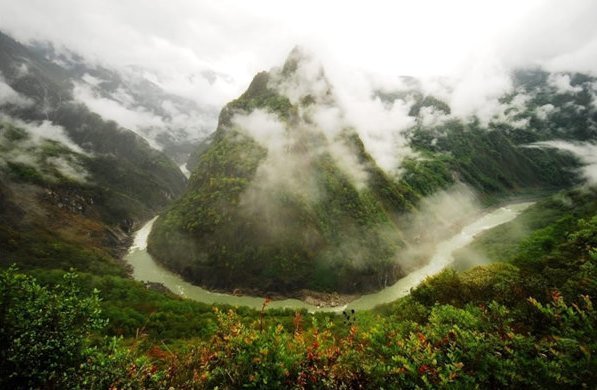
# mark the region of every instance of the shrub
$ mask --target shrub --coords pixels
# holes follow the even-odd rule
[[[62,283],[50,289],[39,285],[32,277],[17,273],[14,266],[0,273],[0,387],[6,388],[41,387],[64,387],[69,385],[74,377],[77,369],[86,360],[88,343],[86,338],[92,331],[100,328],[104,323],[100,318],[99,299],[96,291],[89,296],[81,297],[76,286],[76,274],[65,274]]]

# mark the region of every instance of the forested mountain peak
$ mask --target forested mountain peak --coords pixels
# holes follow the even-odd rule
[[[408,82],[408,89],[379,93],[373,99],[383,99],[387,111],[403,105],[412,125],[399,132],[405,144],[385,145],[400,163],[398,171],[388,171],[381,168],[361,137],[369,134],[351,124],[349,109],[336,94],[321,64],[303,49],[294,48],[282,67],[258,73],[242,95],[225,106],[212,142],[200,151],[187,192],[157,222],[150,238],[150,252],[165,265],[183,274],[187,279],[208,287],[222,289],[243,288],[252,291],[298,294],[301,289],[328,291],[359,292],[378,289],[397,278],[424,254],[410,252],[409,247],[420,234],[412,222],[424,214],[431,221],[438,221],[438,215],[426,215],[426,197],[450,193],[456,188],[465,188],[484,202],[497,197],[534,189],[565,185],[578,181],[578,177],[568,172],[579,164],[573,156],[526,146],[541,138],[531,138],[540,130],[507,124],[505,129],[498,129],[499,116],[487,126],[477,119],[461,118],[452,113],[447,103],[422,90],[420,83]]]

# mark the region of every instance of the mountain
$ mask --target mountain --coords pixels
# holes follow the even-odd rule
[[[255,287],[262,286],[268,290],[289,291],[305,288],[328,290],[340,289],[352,291],[383,283],[379,278],[394,279],[399,272],[391,258],[398,244],[397,230],[381,202],[381,195],[371,191],[359,191],[332,156],[331,147],[358,149],[365,164],[390,189],[385,196],[407,204],[403,194],[392,188],[390,181],[363,151],[351,132],[341,132],[331,143],[297,111],[303,106],[294,106],[288,98],[267,86],[273,76],[265,72],[257,75],[245,93],[223,109],[214,139],[201,157],[192,177],[186,195],[157,223],[150,240],[152,253],[175,269],[182,269],[187,277],[204,285],[218,288]],[[233,127],[234,112],[256,112],[269,120],[286,125],[284,150],[269,150],[239,129]],[[329,91],[323,91],[314,101],[325,103],[331,98]],[[351,262],[342,261],[344,257],[358,252],[361,256],[351,256]],[[284,164],[284,171],[268,172],[262,170],[280,169],[279,163]],[[264,109],[277,113],[271,119]],[[320,81],[326,83],[322,73]]]
[[[157,83],[158,76],[140,67],[130,67],[118,70],[93,63],[77,54],[66,49],[57,50],[50,42],[34,42],[28,48],[38,56],[58,65],[65,70],[73,87],[73,94],[75,99],[86,104],[89,108],[109,120],[113,120],[135,132],[146,140],[155,148],[161,150],[178,164],[184,164],[196,145],[212,131],[217,122],[217,111],[215,107],[198,104],[193,100],[166,92]],[[215,77],[205,74],[208,81]]]
[[[115,261],[126,243],[127,235],[136,225],[153,215],[182,193],[187,181],[174,162],[163,153],[151,147],[145,139],[114,122],[105,120],[75,99],[75,85],[70,70],[48,60],[38,52],[23,45],[4,34],[0,34],[0,211],[2,215],[0,227],[0,258],[3,263],[15,262],[25,267],[34,263],[52,268],[104,268],[116,273],[124,273],[124,268]]]
[[[506,113],[484,124],[477,118],[452,117],[450,107],[440,99],[423,93],[411,82],[407,90],[379,93],[377,98],[391,105],[401,100],[411,104],[410,114],[415,124],[403,132],[413,153],[403,157],[398,173],[382,170],[366,147],[357,129],[325,119],[343,115],[331,85],[317,62],[302,50],[294,49],[282,67],[257,74],[245,93],[221,110],[217,131],[193,156],[197,163],[186,191],[157,221],[149,239],[149,251],[158,261],[193,282],[209,288],[299,295],[302,289],[331,292],[360,293],[379,289],[400,277],[425,254],[414,247],[421,247],[421,239],[433,239],[437,231],[449,231],[466,217],[466,204],[477,195],[483,203],[495,202],[504,197],[570,186],[579,182],[579,160],[573,155],[531,145],[535,142],[566,135],[567,139],[584,140],[594,139],[591,130],[581,128],[596,117],[592,98],[565,95],[549,90],[545,80],[536,87],[531,83],[533,72],[517,74],[518,89],[532,95],[524,109],[508,107],[516,100],[514,96],[505,96],[502,103]],[[582,105],[587,114],[576,116],[577,128],[551,129],[551,121],[539,118],[539,107],[568,100]],[[442,212],[428,212],[429,199],[450,199],[456,203],[442,207],[458,210],[448,217]],[[580,94],[595,80],[580,78]],[[566,116],[568,103],[558,113]],[[523,126],[511,119],[525,119]]]

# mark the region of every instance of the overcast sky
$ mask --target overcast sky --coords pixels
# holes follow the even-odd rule
[[[521,1],[357,1],[294,1],[100,0],[0,0],[0,28],[21,40],[41,39],[65,46],[93,60],[115,67],[140,65],[158,75],[158,81],[170,91],[189,96],[199,101],[220,105],[237,96],[244,90],[255,73],[281,64],[289,51],[297,44],[307,47],[318,56],[335,80],[352,80],[351,75],[366,72],[385,82],[401,74],[420,76],[441,75],[470,80],[471,85],[487,81],[490,75],[503,73],[515,66],[541,65],[553,70],[567,70],[597,73],[597,1]],[[227,75],[212,84],[199,75],[207,69]]]

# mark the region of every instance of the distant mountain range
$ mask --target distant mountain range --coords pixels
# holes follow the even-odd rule
[[[120,125],[134,131],[145,139],[154,147],[162,151],[179,164],[183,164],[199,142],[212,132],[217,122],[217,107],[200,106],[194,101],[184,97],[165,92],[159,85],[149,79],[156,78],[151,72],[139,67],[129,67],[123,70],[110,69],[101,65],[94,64],[77,54],[64,49],[59,51],[52,44],[45,42],[35,42],[28,47],[33,53],[59,66],[65,70],[73,87],[73,95],[76,100],[86,104],[89,109],[99,114],[105,119],[116,121]],[[211,79],[210,73],[202,76]]]

